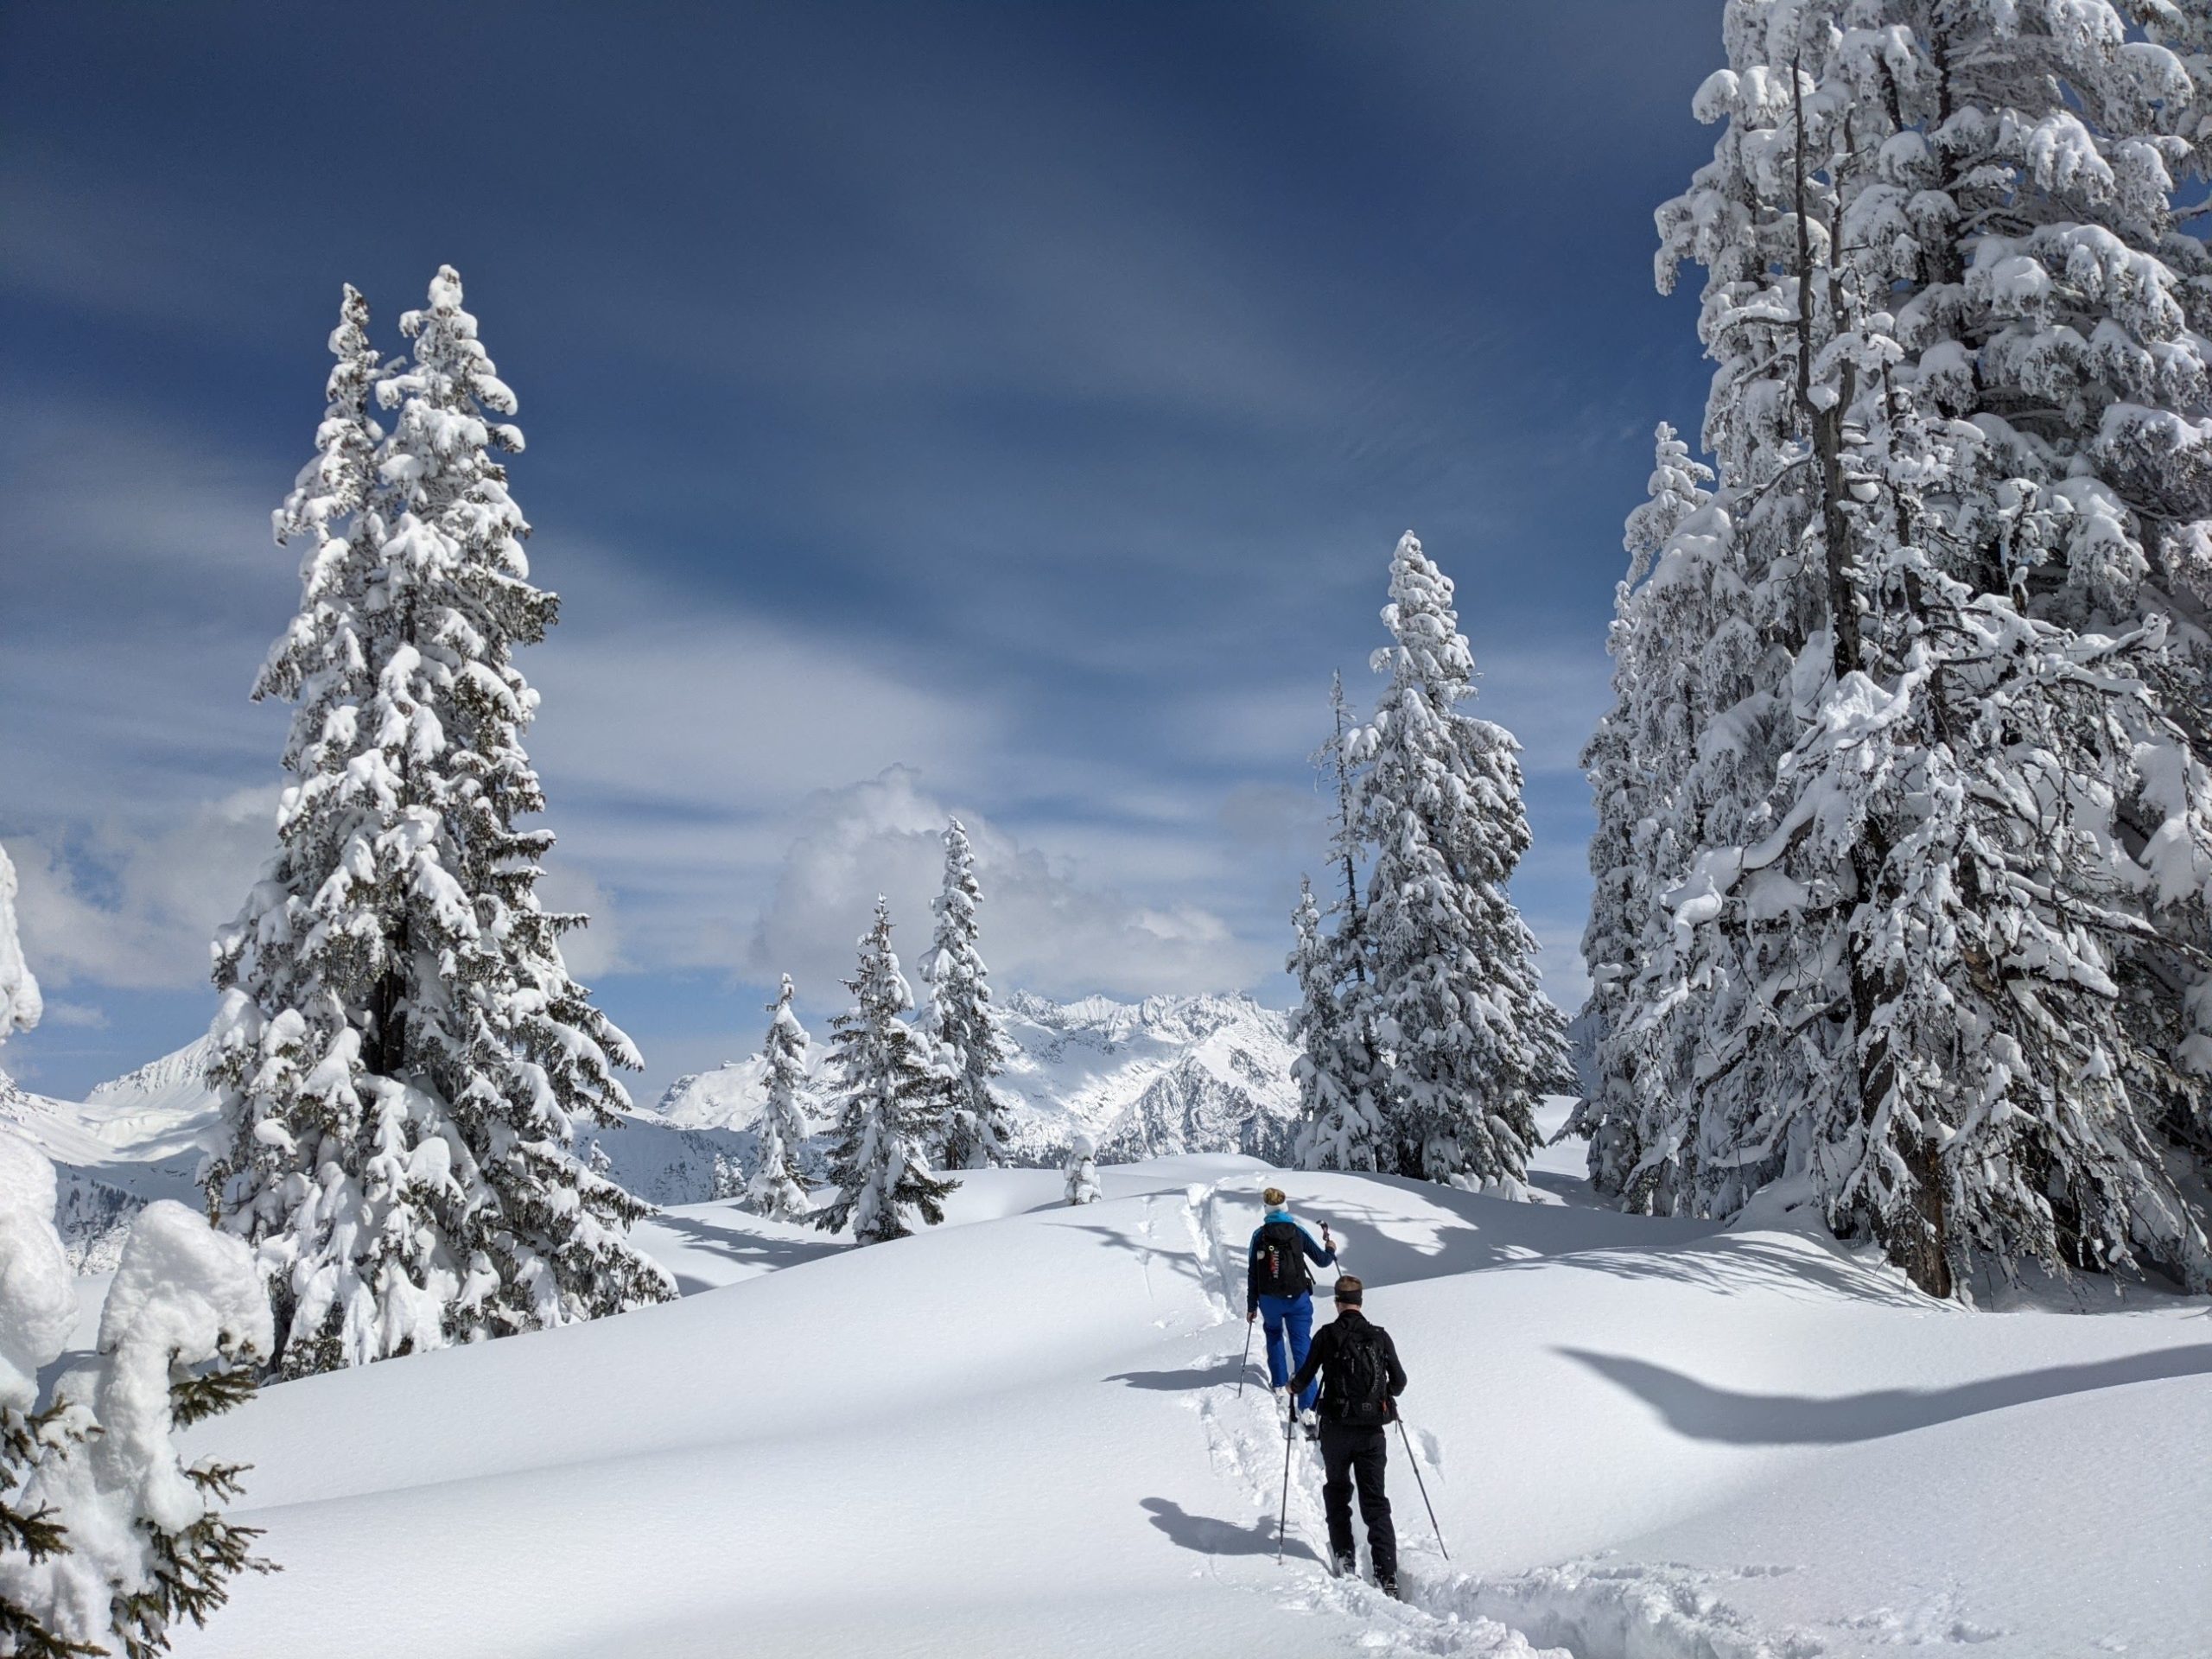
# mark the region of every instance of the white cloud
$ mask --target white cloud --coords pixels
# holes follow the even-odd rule
[[[1060,995],[1096,991],[1116,995],[1227,989],[1253,984],[1272,967],[1273,951],[1241,940],[1217,914],[1192,904],[1146,905],[1107,887],[1091,886],[975,814],[963,810],[984,894],[983,950],[998,982]],[[826,792],[812,803],[747,944],[747,968],[756,977],[791,971],[810,999],[830,1000],[829,988],[852,971],[855,944],[879,892],[889,898],[902,960],[911,969],[926,950],[932,921],[929,905],[940,883],[946,804],[924,791],[917,772],[895,766],[870,781]]]
[[[624,968],[620,918],[613,897],[601,885],[569,864],[557,859],[547,863],[537,890],[542,905],[549,911],[582,914],[588,918],[588,925],[567,932],[561,940],[562,955],[571,975],[588,983],[601,976]]]
[[[48,1027],[80,1029],[105,1029],[110,1023],[106,1012],[99,1007],[63,1001],[48,1000],[45,1004],[41,1023]]]
[[[104,823],[79,842],[28,838],[8,842],[22,882],[19,905],[23,944],[42,977],[64,984],[79,981],[125,988],[175,989],[206,984],[213,932],[235,913],[274,845],[274,787],[244,791],[175,811],[157,825]]]

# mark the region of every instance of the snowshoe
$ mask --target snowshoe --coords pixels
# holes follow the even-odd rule
[[[1376,1587],[1385,1595],[1395,1600],[1404,1600],[1396,1576],[1377,1578]]]
[[[1355,1578],[1358,1577],[1357,1555],[1350,1552],[1332,1555],[1332,1570],[1338,1578]]]

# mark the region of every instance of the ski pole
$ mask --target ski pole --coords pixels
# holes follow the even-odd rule
[[[1433,1527],[1436,1533],[1440,1551],[1447,1562],[1450,1559],[1448,1550],[1445,1544],[1433,1508],[1426,1492],[1425,1483],[1421,1476],[1418,1461],[1412,1450],[1402,1418],[1397,1417],[1396,1421],[1401,1432],[1402,1443],[1405,1448],[1408,1460],[1414,1475]]]
[[[1237,1394],[1240,1398],[1244,1388],[1249,1367],[1249,1352],[1252,1343],[1255,1321],[1248,1318],[1248,1334],[1240,1370]]]
[[[1295,1407],[1294,1397],[1286,1414],[1285,1454],[1281,1507],[1279,1519],[1278,1565],[1282,1564],[1287,1535],[1287,1505],[1295,1419]]]

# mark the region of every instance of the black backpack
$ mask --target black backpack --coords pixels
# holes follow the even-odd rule
[[[1302,1234],[1294,1223],[1269,1221],[1262,1227],[1255,1266],[1255,1293],[1262,1295],[1294,1296],[1312,1291],[1313,1282],[1305,1260]]]
[[[1325,1370],[1327,1387],[1322,1404],[1325,1414],[1334,1420],[1351,1424],[1379,1425],[1389,1420],[1389,1370],[1382,1336],[1372,1326],[1351,1326],[1340,1319],[1335,1327],[1338,1333]]]

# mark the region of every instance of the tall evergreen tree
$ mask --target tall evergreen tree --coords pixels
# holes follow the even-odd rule
[[[743,1194],[747,1209],[772,1219],[794,1221],[804,1218],[811,1206],[798,1158],[810,1131],[798,1102],[804,1083],[809,1037],[793,1010],[794,988],[790,975],[784,975],[776,1001],[768,1006],[772,1016],[763,1046],[765,1103],[756,1129],[758,1142],[754,1170]]]
[[[1296,943],[1286,966],[1300,985],[1300,1000],[1291,1018],[1291,1038],[1300,1050],[1293,1067],[1300,1097],[1301,1118],[1295,1151],[1306,1168],[1371,1171],[1385,1167],[1393,1150],[1389,1133],[1376,1097],[1372,1052],[1356,1022],[1362,1012],[1363,982],[1347,979],[1339,940],[1325,933],[1309,881],[1301,881],[1300,903],[1293,916]]]
[[[1003,1042],[991,1003],[987,969],[978,949],[978,910],[982,895],[975,874],[973,852],[962,823],[950,818],[944,836],[945,859],[942,887],[933,907],[937,923],[931,949],[921,963],[922,976],[931,990],[925,1027],[938,1045],[948,1082],[940,1155],[945,1169],[983,1167],[1004,1163],[1007,1127],[1004,1107],[992,1084],[1004,1065]]]
[[[879,896],[871,930],[862,938],[856,976],[846,982],[856,1006],[833,1020],[833,1062],[842,1084],[837,1140],[830,1155],[833,1198],[813,1213],[816,1226],[830,1231],[851,1225],[857,1243],[867,1244],[906,1236],[917,1223],[933,1225],[943,1220],[943,1200],[958,1184],[931,1175],[925,1160],[931,1124],[941,1121],[945,1079],[931,1064],[925,1039],[901,1017],[914,1007],[912,995],[892,948],[888,901]]]
[[[1652,887],[1629,1007],[1618,1020],[1669,1073],[1665,1090],[1644,1090],[1618,1047],[1602,1085],[1630,1099],[1637,1165],[1614,1184],[1630,1205],[1726,1215],[1766,1183],[1801,1179],[1840,1233],[1875,1237],[1924,1289],[1942,1295],[1974,1256],[2101,1265],[2141,1258],[2200,1280],[2207,1265],[2202,1228],[2165,1173],[2158,1145],[2202,1120],[2196,1033],[2205,935],[2206,800],[2195,686],[2205,657],[2193,551],[2212,512],[2187,433],[2205,418],[2203,245],[2172,233],[2172,163],[2198,168],[2190,74],[2102,3],[1777,3],[1732,6],[1726,27],[1731,64],[1700,92],[1700,114],[1726,123],[1713,160],[1661,215],[1662,287],[1682,259],[1707,268],[1702,333],[1716,365],[1706,435],[1720,464],[1715,512],[1675,530],[1665,556],[1724,575],[1757,642],[1737,685],[1710,677],[1681,700],[1656,676],[1631,690],[1644,709],[1686,709],[1690,749],[1654,748],[1675,804],[1661,819],[1693,837],[1678,879]]]
[[[639,1065],[634,1050],[566,973],[557,938],[584,918],[543,912],[534,889],[550,834],[515,825],[545,804],[521,741],[537,701],[512,659],[555,620],[556,598],[530,583],[522,519],[493,450],[520,451],[512,395],[497,377],[451,268],[440,270],[425,308],[402,317],[414,359],[379,368],[365,340],[366,308],[347,289],[318,453],[276,520],[281,539],[308,539],[300,614],[271,653],[255,692],[296,701],[276,856],[217,949],[213,1082],[223,1095],[232,1139],[210,1181],[227,1227],[253,1243],[272,1281],[281,1368],[287,1376],[598,1315],[674,1294],[668,1275],[628,1244],[626,1231],[646,1208],[575,1156],[575,1129],[628,1103],[613,1068]],[[388,436],[370,418],[371,396],[395,416]]]
[[[1567,1130],[1589,1137],[1591,1173],[1596,1190],[1618,1196],[1639,1162],[1641,1127],[1664,1097],[1665,1060],[1650,1023],[1635,1019],[1634,976],[1647,952],[1654,895],[1671,889],[1695,842],[1684,793],[1696,755],[1688,715],[1698,702],[1706,651],[1729,632],[1732,592],[1714,592],[1700,537],[1675,538],[1709,501],[1713,473],[1694,459],[1670,425],[1657,428],[1648,499],[1629,517],[1624,540],[1630,563],[1617,591],[1607,647],[1614,663],[1614,702],[1580,757],[1598,814],[1588,858],[1592,878],[1592,912],[1581,946],[1592,987],[1578,1027],[1586,1046],[1577,1069],[1588,1082]]]
[[[1377,1040],[1389,1057],[1383,1096],[1395,1173],[1516,1193],[1523,1190],[1536,1096],[1564,1084],[1567,1074],[1564,1020],[1540,990],[1534,938],[1509,899],[1504,887],[1529,841],[1516,742],[1503,728],[1460,712],[1473,690],[1473,661],[1453,607],[1453,588],[1408,532],[1395,551],[1385,622],[1395,643],[1375,654],[1374,668],[1390,676],[1371,719],[1351,740],[1351,759],[1359,767],[1359,834],[1374,850],[1363,923]]]

